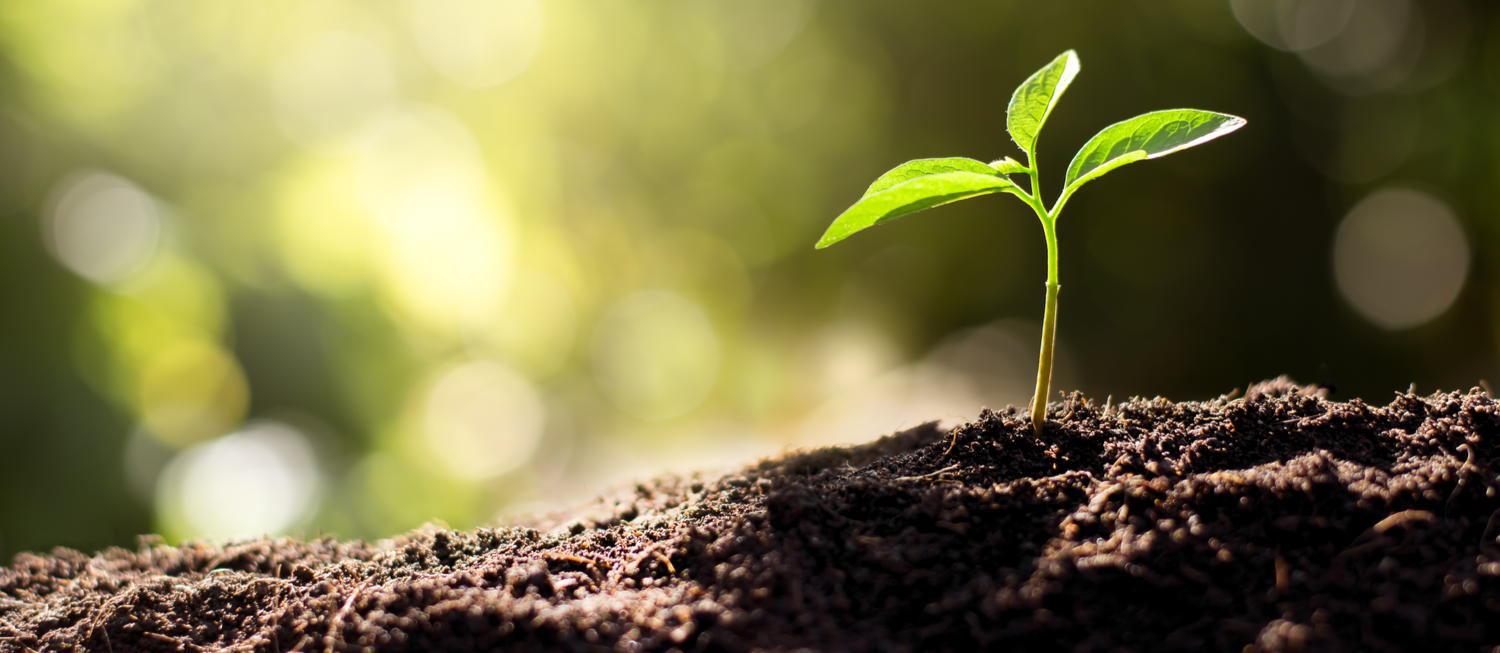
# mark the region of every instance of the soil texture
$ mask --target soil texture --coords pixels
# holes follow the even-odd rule
[[[1055,404],[1044,437],[1037,439],[1019,410],[985,411],[978,420],[945,433],[930,424],[862,445],[788,455],[724,475],[673,476],[626,488],[563,517],[469,533],[430,528],[381,542],[263,540],[171,547],[146,538],[138,549],[20,555],[0,575],[0,651],[253,651],[275,653],[342,651],[1169,651],[1487,651],[1500,642],[1500,500],[1492,461],[1500,444],[1500,407],[1483,392],[1396,396],[1388,406],[1330,401],[1322,391],[1278,379],[1213,401],[1174,403],[1162,399],[1099,403],[1077,395]]]

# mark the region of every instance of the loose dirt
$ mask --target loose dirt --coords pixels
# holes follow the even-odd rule
[[[606,651],[1164,651],[1317,651],[1488,650],[1500,641],[1500,500],[1492,460],[1500,443],[1500,407],[1482,392],[1398,396],[1386,407],[1336,401],[1283,379],[1254,386],[1242,397],[1179,404],[1160,399],[1101,404],[1076,395],[1054,405],[1045,437],[1037,439],[1016,409],[992,413],[947,433],[929,424],[864,445],[791,455],[721,476],[670,477],[628,488],[561,518],[467,533],[428,529],[377,543],[277,539],[171,547],[145,539],[139,549],[21,555],[0,576],[0,650],[7,651]]]

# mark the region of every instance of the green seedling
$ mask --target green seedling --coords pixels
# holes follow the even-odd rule
[[[1070,49],[1039,70],[1016,89],[1007,107],[1006,127],[1012,139],[1026,155],[1026,166],[1008,157],[988,163],[966,158],[919,159],[898,166],[875,180],[860,199],[836,218],[815,246],[820,250],[868,227],[940,205],[991,193],[1011,193],[1030,206],[1042,223],[1047,247],[1046,301],[1036,388],[1030,408],[1035,435],[1042,436],[1051,377],[1059,290],[1056,221],[1067,202],[1082,185],[1124,165],[1143,160],[1158,158],[1211,140],[1244,126],[1244,118],[1207,111],[1184,109],[1151,112],[1107,127],[1089,140],[1068,164],[1062,192],[1049,210],[1041,197],[1036,145],[1043,124],[1079,70],[1078,56]],[[1030,192],[1024,190],[1008,177],[1020,173],[1030,178]]]

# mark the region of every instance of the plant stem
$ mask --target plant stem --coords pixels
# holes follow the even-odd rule
[[[1058,294],[1060,289],[1058,281],[1058,257],[1055,225],[1056,217],[1067,197],[1061,197],[1051,212],[1047,211],[1040,194],[1039,167],[1034,151],[1027,152],[1031,185],[1031,206],[1041,220],[1047,245],[1048,262],[1047,267],[1046,298],[1043,327],[1036,386],[1031,406],[1031,419],[1035,435],[1039,438],[1043,435],[1053,362]]]
[[[1060,286],[1058,282],[1057,248],[1055,232],[1055,218],[1049,216],[1042,219],[1048,248],[1048,278],[1046,284],[1046,299],[1042,337],[1036,386],[1031,408],[1031,415],[1034,432],[1038,438],[1042,437],[1046,414],[1047,398],[1049,394],[1052,369],[1055,338],[1058,297]]]

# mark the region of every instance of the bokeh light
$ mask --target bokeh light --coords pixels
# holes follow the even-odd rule
[[[1385,329],[1402,329],[1424,324],[1446,311],[1462,290],[1468,272],[1470,249],[1463,229],[1447,204],[1422,191],[1400,188],[1379,189],[1354,207],[1339,226],[1334,243],[1333,261],[1338,287],[1347,301],[1364,317]]]
[[[1320,45],[1303,50],[1299,55],[1312,68],[1333,78],[1362,81],[1368,86],[1390,88],[1400,83],[1415,65],[1423,44],[1422,20],[1418,7],[1407,0],[1359,0],[1348,15],[1347,22],[1335,37]]]
[[[624,298],[601,319],[593,343],[594,376],[605,395],[624,411],[645,419],[655,421],[677,417],[700,405],[711,390],[718,371],[719,343],[713,328],[699,307],[683,297],[666,291],[648,290]]]
[[[900,355],[891,339],[870,324],[861,322],[842,322],[819,329],[805,347],[804,357],[810,368],[810,375],[819,394],[825,397],[835,395],[864,383],[897,366],[900,360]]]
[[[543,31],[543,13],[537,0],[418,0],[412,4],[412,26],[417,43],[427,61],[445,76],[465,86],[483,88],[504,82],[519,74],[529,66],[540,45]]]
[[[293,141],[314,151],[327,154],[343,154],[362,146],[372,135],[372,121],[393,102],[396,96],[396,80],[386,56],[376,44],[356,34],[337,30],[327,30],[310,35],[284,55],[275,70],[271,89],[278,124]]]
[[[1249,32],[1266,44],[1278,49],[1292,51],[1303,51],[1326,43],[1340,35],[1349,23],[1361,0],[1230,0],[1234,15]]]
[[[145,362],[140,379],[139,408],[143,425],[148,431],[169,443],[180,446],[222,433],[243,418],[248,402],[248,389],[243,374],[236,361],[220,348],[203,341],[184,340],[158,350]]]
[[[469,340],[477,352],[493,352],[503,357],[517,367],[536,377],[545,377],[564,368],[574,348],[578,319],[575,303],[566,287],[553,276],[535,269],[523,269],[518,271],[503,305],[489,321],[472,321],[469,326]]]
[[[505,216],[494,206],[496,201],[486,190],[484,164],[469,130],[445,112],[431,107],[409,106],[386,117],[375,142],[359,158],[359,188],[366,207],[377,217],[382,239],[377,260],[382,272],[383,290],[400,313],[430,327],[455,331],[465,319],[484,319],[492,315],[504,298],[511,272],[512,239]]]
[[[473,480],[489,478],[512,470],[527,462],[539,444],[546,421],[545,409],[540,397],[529,381],[518,373],[494,362],[472,362],[448,371],[432,386],[424,405],[424,434],[429,453],[441,463],[446,471]]]
[[[102,285],[112,285],[122,281],[144,268],[155,252],[162,229],[160,212],[154,200],[134,184],[116,175],[95,171],[76,172],[65,179],[44,231],[49,248],[58,261],[80,276]]]
[[[304,434],[286,423],[258,420],[227,436],[187,449],[176,457],[162,474],[156,497],[166,531],[178,537],[208,538],[221,541],[233,538],[284,533],[315,511],[323,483],[316,453]]]

